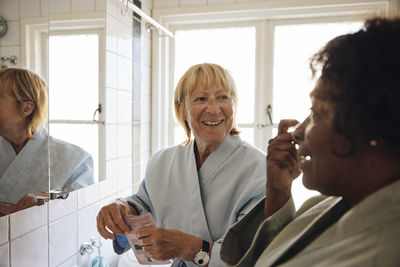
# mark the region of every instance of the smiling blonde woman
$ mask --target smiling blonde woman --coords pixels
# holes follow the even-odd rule
[[[151,157],[147,165],[146,174],[138,193],[103,207],[98,216],[98,230],[103,237],[114,239],[114,248],[117,253],[121,253],[129,249],[129,245],[119,236],[130,230],[122,218],[124,215],[151,213],[157,223],[157,227],[145,227],[138,231],[146,252],[150,253],[153,258],[158,260],[173,259],[172,266],[195,266],[199,265],[218,266],[225,266],[220,259],[219,250],[226,230],[237,221],[257,202],[265,196],[265,171],[266,165],[265,154],[239,138],[239,132],[235,127],[235,111],[237,104],[237,92],[232,78],[226,70],[215,64],[204,63],[190,67],[180,80],[175,91],[175,109],[178,120],[186,131],[187,139],[183,144],[162,150]],[[106,226],[112,233],[107,231]]]

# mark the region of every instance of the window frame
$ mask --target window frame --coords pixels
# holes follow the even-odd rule
[[[98,113],[98,119],[95,121],[79,120],[48,120],[48,125],[53,123],[86,124],[99,124],[98,139],[98,176],[94,179],[102,180],[106,178],[106,154],[105,143],[106,139],[105,132],[105,98],[106,94],[105,79],[105,40],[106,36],[105,29],[105,20],[104,13],[81,13],[79,14],[62,14],[49,16],[48,18],[30,18],[21,20],[21,64],[36,72],[48,81],[49,67],[48,69],[49,55],[49,32],[51,35],[94,33],[99,35],[99,79],[98,83],[99,105],[101,105],[103,110]],[[30,54],[29,51],[38,51],[39,53]]]

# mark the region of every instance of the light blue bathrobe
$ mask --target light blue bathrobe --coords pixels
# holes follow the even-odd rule
[[[34,139],[28,141],[18,155],[16,153],[10,143],[0,136],[0,201],[15,203],[26,193],[37,193],[49,190],[49,167],[48,153],[50,145],[50,177],[51,181],[50,190],[60,190],[64,192],[69,192],[93,183],[94,182],[93,171],[93,159],[89,154],[79,147],[48,136],[47,130],[43,128],[33,135]]]
[[[243,216],[261,199],[265,196],[266,172],[266,158],[264,153],[244,141],[238,136],[228,135],[217,149],[211,153],[198,172],[195,158],[193,141],[186,147],[180,145],[160,151],[150,158],[146,171],[146,176],[137,194],[128,198],[128,202],[136,208],[140,214],[151,212],[158,226],[169,229],[177,229],[181,231],[201,238],[205,240],[215,242],[211,254],[209,267],[220,266],[227,266],[220,261],[219,251],[224,235],[230,226]],[[184,266],[180,260],[175,260],[172,266]],[[185,262],[187,266],[197,266],[190,262]]]

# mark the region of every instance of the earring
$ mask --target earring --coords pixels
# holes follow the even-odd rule
[[[376,147],[378,143],[377,142],[377,141],[373,139],[374,140],[370,140],[369,143],[369,145],[373,147]]]

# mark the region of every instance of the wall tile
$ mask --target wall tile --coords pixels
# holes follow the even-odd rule
[[[99,238],[99,233],[98,235],[96,224],[97,226],[96,219],[97,215],[100,209],[100,205],[98,201],[94,204],[89,206],[82,209],[78,211],[78,245],[77,250],[79,250],[80,246],[83,242],[89,242],[91,238]],[[97,255],[97,250],[96,253]]]
[[[141,119],[142,123],[147,123],[151,122],[151,97],[148,95],[142,95],[141,106]]]
[[[0,267],[9,267],[9,243],[7,243],[0,246]]]
[[[145,173],[147,165],[147,163],[150,157],[150,152],[149,150],[141,153],[140,170],[140,177],[142,180],[145,176]]]
[[[120,10],[120,5],[122,5],[121,1],[119,0],[106,0],[106,7],[107,13],[113,16],[114,18],[118,18],[119,14],[121,9]]]
[[[106,160],[108,160],[115,159],[117,156],[117,129],[116,125],[106,125]]]
[[[72,0],[71,2],[72,8],[71,6],[72,12],[73,13],[91,12],[95,12],[96,10],[96,1],[94,0],[83,0],[85,1],[79,0]]]
[[[121,158],[118,160],[117,167],[118,176],[117,185],[118,190],[123,190],[123,189],[131,186],[132,184],[132,161],[131,157],[124,157],[126,158]]]
[[[132,103],[133,105],[133,122],[136,123],[140,123],[141,107],[141,102],[134,102]]]
[[[7,20],[8,21],[14,20],[18,20],[19,18],[19,2],[16,0],[1,0],[0,3],[1,16]]]
[[[135,164],[141,163],[140,162],[140,154],[141,154],[140,150],[140,146],[142,145],[138,144],[135,144],[131,147],[133,147],[132,159],[132,163]]]
[[[235,2],[235,0],[206,0],[208,1],[208,5],[217,4],[234,4]]]
[[[139,183],[141,181],[140,168],[140,162],[138,163],[133,165],[132,172],[132,180],[133,184]]]
[[[129,124],[125,124],[123,125],[118,125],[117,128],[117,156],[118,158],[128,156],[132,154],[131,146],[132,144],[132,126]]]
[[[39,17],[41,13],[40,7],[41,8],[40,4],[40,0],[20,0],[20,16],[21,18],[30,17]]]
[[[132,17],[133,13],[129,7],[127,13],[126,10],[126,5],[125,5],[120,1],[119,6],[120,6],[117,19],[122,23],[125,24],[130,27],[132,26]]]
[[[142,38],[142,64],[146,66],[151,66],[151,40],[150,38],[145,36],[145,37]]]
[[[117,51],[118,30],[118,20],[112,16],[108,14],[107,13],[106,20],[106,44],[107,50],[111,51],[116,53]]]
[[[48,203],[41,206],[37,206],[30,208],[14,213],[10,215],[10,239],[12,240],[20,236],[30,232],[33,230],[43,226],[47,224],[47,209]]]
[[[153,7],[153,1],[151,0],[143,0],[141,1],[142,5],[142,10],[145,6],[145,8],[152,9]]]
[[[117,191],[117,161],[115,158],[114,160],[110,160],[106,161],[106,179],[100,182],[99,187],[99,194],[102,198],[103,197],[109,196],[113,194]]]
[[[77,267],[77,254],[74,255],[65,261],[58,265],[56,266],[59,267]]]
[[[131,59],[128,59],[124,57],[120,56],[119,56],[117,60],[118,67],[117,68],[117,87],[118,89],[127,90],[132,90],[132,68],[133,68]]]
[[[71,1],[69,0],[52,0],[50,1],[49,2],[49,14],[51,15],[56,14],[60,14],[71,13]]]
[[[139,124],[137,124],[132,126],[132,143],[133,145],[138,144],[140,144],[141,132],[141,125]]]
[[[133,37],[132,28],[132,23],[130,26],[120,23],[118,25],[118,33],[117,48],[118,54],[131,59],[132,57],[132,41]]]
[[[117,95],[117,122],[120,123],[128,123],[132,122],[132,92],[130,92],[118,90]]]
[[[19,46],[20,42],[19,30],[20,24],[18,21],[8,21],[7,23],[8,29],[7,34],[0,38],[0,45],[3,46]]]
[[[21,237],[15,239],[11,241],[11,266],[16,267],[24,267],[28,266],[33,267],[44,267],[48,266],[48,245],[47,226],[44,226]],[[24,220],[25,223],[30,220]]]
[[[80,209],[91,204],[92,204],[98,200],[99,196],[99,187],[98,183],[91,185],[81,189],[77,191],[78,195],[78,209]]]
[[[77,213],[74,213],[57,221],[53,223],[49,224],[49,258],[50,266],[55,266],[61,263],[77,253]]]
[[[95,9],[97,12],[102,11],[106,11],[106,0],[95,0]]]
[[[9,46],[5,47],[0,47],[0,55],[3,56],[9,57],[11,56],[15,56],[19,59],[18,60],[17,64],[13,64],[8,61],[5,64],[9,67],[21,67],[20,56],[20,47],[18,46]]]
[[[49,222],[53,222],[65,216],[77,211],[77,191],[73,191],[75,192],[70,192],[68,198],[66,199],[61,199],[51,200],[49,203]]]
[[[151,133],[151,124],[149,123],[142,123],[141,126],[141,135],[140,139],[141,147],[141,152],[144,152],[149,150],[150,149]]]
[[[0,245],[1,245],[7,242],[9,238],[9,216],[3,216],[1,217],[0,218]]]
[[[44,17],[48,16],[49,10],[49,0],[40,0],[40,6],[41,12],[41,16]]]
[[[118,104],[117,99],[117,91],[116,89],[107,87],[106,90],[106,122],[112,124],[117,122],[117,108]]]
[[[179,0],[153,0],[153,8],[158,8],[175,7],[179,7]]]
[[[142,66],[142,72],[141,70],[142,78],[142,93],[144,94],[151,95],[151,67],[143,65]]]
[[[117,61],[118,57],[115,53],[107,51],[106,52],[106,86],[115,89],[117,86],[117,69],[118,71],[117,65]]]
[[[180,0],[180,5],[181,7],[188,6],[206,6],[207,4],[207,0]]]

